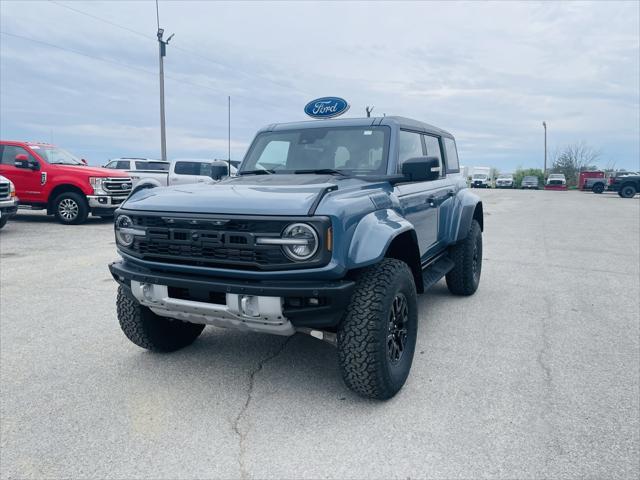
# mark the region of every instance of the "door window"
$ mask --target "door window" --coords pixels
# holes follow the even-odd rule
[[[455,173],[459,172],[459,162],[456,145],[454,140],[450,138],[444,138],[444,144],[446,153],[447,167],[447,172]]]
[[[398,170],[401,170],[402,163],[408,159],[423,156],[424,154],[422,144],[421,135],[417,133],[401,130],[399,136],[399,147]]]
[[[206,162],[182,161],[178,161],[175,166],[175,173],[181,175],[209,176],[211,175],[211,163]]]
[[[18,146],[8,145],[4,145],[2,151],[2,155],[0,163],[4,165],[8,165],[15,166],[15,157],[20,154],[28,155],[28,159],[31,161],[35,161],[32,155],[29,154],[26,149]]]

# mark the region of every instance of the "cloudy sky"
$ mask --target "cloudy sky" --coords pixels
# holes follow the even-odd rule
[[[441,127],[456,135],[463,165],[492,165],[503,171],[523,167],[543,167],[543,119],[549,125],[549,150],[581,140],[602,151],[600,165],[637,170],[640,154],[640,13],[637,1],[622,2],[376,3],[338,2],[260,3],[178,2],[160,1],[160,23],[167,33],[175,33],[165,61],[166,86],[167,148],[169,157],[225,157],[227,148],[227,95],[232,97],[232,158],[241,158],[256,129],[267,123],[304,120],[303,106],[312,98],[329,95],[342,96],[352,104],[347,116],[364,116],[365,105],[375,105],[374,114],[409,116]],[[0,1],[0,137],[54,142],[97,164],[118,156],[159,157],[160,144],[155,3],[143,1]]]

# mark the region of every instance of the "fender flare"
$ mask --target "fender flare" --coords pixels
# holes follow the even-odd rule
[[[388,247],[397,236],[408,231],[414,231],[414,225],[389,208],[372,212],[364,216],[357,225],[350,243],[347,259],[347,269],[359,268],[376,263],[385,257]]]
[[[469,194],[463,195],[460,196],[461,202],[459,208],[458,221],[457,225],[454,225],[454,229],[452,237],[455,243],[462,241],[467,235],[470,229],[472,220],[476,219],[480,225],[482,231],[484,231],[483,210],[483,206],[482,202],[478,196],[469,192]]]

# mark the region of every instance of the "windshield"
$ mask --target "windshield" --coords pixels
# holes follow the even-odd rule
[[[524,181],[538,181],[538,177],[532,176],[525,176],[523,180]]]
[[[56,147],[48,146],[40,146],[42,145],[35,146],[31,145],[30,148],[34,150],[43,160],[50,164],[77,165],[84,165],[84,163],[78,158],[65,150]]]
[[[486,179],[487,177],[487,175],[483,174],[474,174],[473,177],[475,179]]]
[[[506,180],[512,180],[513,177],[510,175],[501,175],[497,178],[499,179]]]
[[[386,173],[389,136],[389,129],[385,127],[327,127],[273,132],[265,132],[258,135],[252,145],[243,164],[240,173],[263,171],[270,173],[308,173],[319,170],[334,171],[351,175],[380,173]]]

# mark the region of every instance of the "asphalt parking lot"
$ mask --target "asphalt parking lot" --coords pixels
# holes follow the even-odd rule
[[[640,339],[640,200],[578,192],[480,191],[485,207],[484,263],[480,290],[471,298],[453,298],[442,281],[421,298],[418,346],[409,381],[397,396],[388,402],[365,401],[347,390],[340,378],[333,346],[299,334],[289,339],[208,328],[192,347],[170,355],[151,354],[132,345],[120,331],[115,314],[115,285],[105,265],[116,257],[111,224],[97,218],[82,226],[63,226],[37,212],[23,212],[0,232],[0,323],[1,435],[0,471],[2,478],[549,478],[637,478],[640,473]]]

